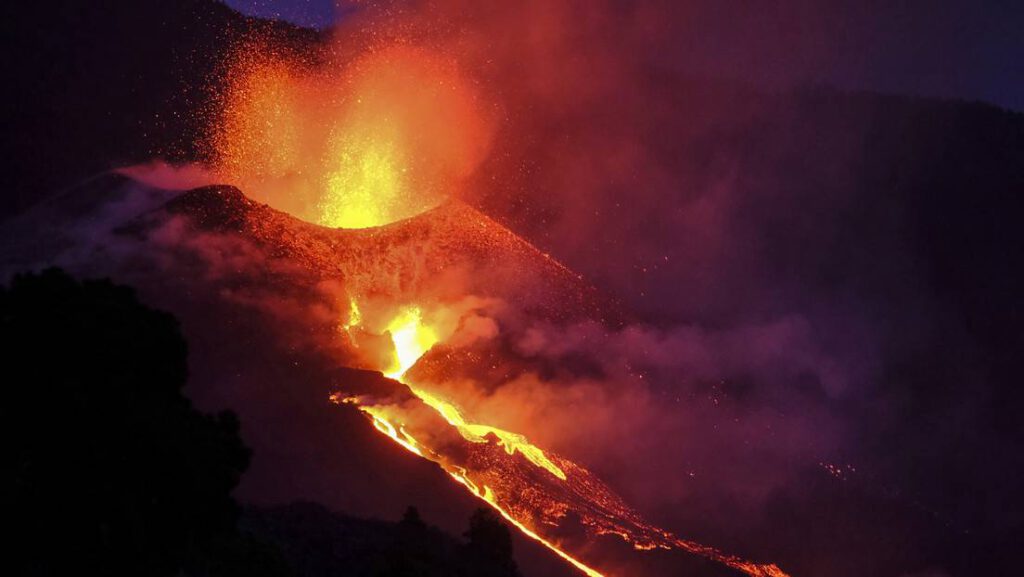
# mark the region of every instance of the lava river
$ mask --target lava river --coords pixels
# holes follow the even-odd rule
[[[385,329],[395,347],[390,366],[381,368],[385,375],[406,385],[409,394],[402,399],[333,394],[332,402],[354,405],[369,418],[376,429],[410,452],[435,463],[476,497],[486,502],[525,535],[539,542],[584,573],[592,577],[605,575],[570,552],[552,535],[568,513],[578,517],[588,537],[616,536],[637,550],[680,549],[722,564],[754,577],[786,577],[785,573],[775,565],[753,563],[721,552],[713,548],[679,538],[646,522],[616,494],[584,467],[534,445],[523,435],[473,421],[458,407],[423,387],[408,376],[410,368],[440,340],[438,332],[424,322],[422,310],[415,306],[402,307]],[[362,323],[358,304],[353,300],[351,317],[344,328],[349,331]]]

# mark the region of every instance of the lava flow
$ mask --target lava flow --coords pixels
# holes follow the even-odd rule
[[[568,550],[608,537],[620,539],[636,550],[684,550],[755,576],[784,576],[776,566],[750,563],[674,536],[649,524],[591,472],[568,459],[532,444],[525,435],[481,422],[447,396],[410,376],[410,369],[432,348],[452,336],[453,327],[437,325],[425,303],[441,301],[440,290],[455,300],[478,294],[511,297],[515,286],[560,286],[547,280],[572,278],[567,297],[550,295],[545,304],[563,314],[571,303],[588,301],[589,293],[576,284],[578,277],[505,228],[455,201],[461,185],[486,156],[492,127],[477,101],[476,91],[453,60],[421,48],[399,45],[367,52],[353,60],[335,61],[330,54],[304,61],[244,50],[234,66],[214,141],[218,173],[274,207],[320,225],[297,237],[294,226],[282,237],[289,253],[306,255],[319,276],[336,270],[352,296],[346,329],[356,349],[366,349],[369,366],[404,385],[400,399],[338,393],[331,400],[355,406],[370,418],[375,428],[407,450],[434,463],[519,529],[591,577],[603,575]],[[442,286],[444,275],[455,274],[452,260],[472,254],[478,258],[459,272],[479,282],[491,282],[500,291],[478,292]],[[231,218],[265,243],[279,225],[277,215],[249,206],[261,219]],[[508,260],[486,273],[477,264],[503,259],[503,254],[532,264],[520,271]],[[580,520],[573,536],[565,536],[569,518]]]
[[[637,550],[680,549],[706,557],[755,577],[787,577],[777,566],[752,563],[699,544],[684,540],[648,524],[609,488],[583,467],[534,445],[523,435],[469,420],[458,407],[416,384],[407,374],[420,358],[441,340],[438,332],[424,323],[421,308],[412,306],[402,308],[386,327],[394,348],[392,365],[384,371],[387,376],[406,385],[411,397],[398,402],[365,396],[332,395],[333,402],[354,405],[370,418],[375,428],[410,452],[436,463],[475,496],[485,501],[525,535],[541,543],[590,577],[604,575],[571,555],[554,539],[543,534],[556,529],[569,512],[577,515],[589,536],[617,536]],[[357,302],[353,301],[347,331],[357,327],[362,321]]]
[[[510,456],[519,452],[535,465],[543,468],[562,480],[566,480],[566,474],[546,456],[543,450],[531,444],[521,435],[493,427],[467,422],[456,407],[403,380],[405,374],[438,340],[435,331],[423,324],[419,307],[410,307],[405,310],[387,326],[396,352],[394,367],[385,374],[389,377],[404,383],[415,396],[438,413],[468,441],[475,443],[489,443],[488,435],[494,435]],[[589,567],[560,549],[557,545],[532,531],[498,502],[492,489],[486,485],[478,485],[471,480],[467,469],[455,466],[446,466],[447,460],[415,439],[406,429],[404,423],[397,426],[390,421],[387,412],[356,397],[342,397],[334,395],[332,401],[354,404],[370,417],[376,429],[416,455],[429,459],[441,465],[449,475],[468,489],[472,494],[486,502],[525,535],[541,543],[590,577],[603,577],[601,573]],[[358,304],[353,301],[352,316],[346,328],[357,326],[360,321]]]

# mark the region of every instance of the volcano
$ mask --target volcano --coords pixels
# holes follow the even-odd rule
[[[294,379],[309,381],[293,387],[286,395],[309,395],[301,403],[338,404],[340,411],[358,410],[374,428],[417,457],[434,463],[455,482],[496,509],[518,529],[588,575],[617,574],[602,567],[640,562],[652,551],[673,552],[671,566],[702,567],[703,574],[785,575],[777,567],[748,562],[674,535],[650,524],[586,467],[530,441],[529,433],[484,422],[467,410],[468,398],[460,390],[470,378],[476,387],[495,387],[532,362],[524,357],[504,366],[505,375],[487,371],[513,352],[514,326],[495,327],[505,319],[559,325],[588,322],[611,329],[627,320],[629,314],[574,273],[471,206],[454,200],[411,218],[380,227],[355,230],[333,229],[308,223],[250,199],[235,187],[212,185],[179,193],[150,187],[114,173],[84,184],[74,193],[52,200],[8,224],[2,268],[9,273],[39,263],[55,263],[129,280],[149,296],[201,329],[196,354],[226,371],[223,339],[241,325],[267,336],[273,358],[291,356],[307,368],[294,371]],[[194,396],[230,402],[257,392],[221,386],[215,391],[197,391]],[[208,314],[228,319],[211,324]],[[471,329],[481,323],[492,330]]]
[[[770,574],[905,577],[1013,574],[1024,535],[1018,479],[1024,470],[1020,352],[1024,347],[1024,277],[1011,264],[1024,252],[1024,115],[1012,109],[1019,20],[1007,7],[849,9],[831,1],[770,7],[714,1],[348,2],[319,30],[237,13],[241,0],[10,3],[3,182],[0,200],[0,274],[60,266],[82,281],[104,276],[136,289],[141,304],[173,313],[190,348],[185,396],[202,412],[235,411],[253,459],[233,498],[259,512],[308,501],[349,517],[395,519],[410,505],[446,533],[458,536],[475,508],[493,507],[509,522],[518,564],[528,577]],[[7,379],[8,392],[41,391],[36,413],[11,400],[14,453],[33,443],[32,428],[67,438],[90,430],[55,420],[46,407],[61,401],[25,356],[13,355],[28,374]],[[59,347],[41,331],[38,357],[69,372],[85,324]],[[154,163],[169,162],[186,183],[143,179]],[[43,522],[40,542],[45,560],[55,539]],[[327,518],[319,525],[373,530]],[[126,367],[142,357],[115,350]],[[84,485],[58,493],[75,502]],[[328,559],[331,540],[313,540]]]

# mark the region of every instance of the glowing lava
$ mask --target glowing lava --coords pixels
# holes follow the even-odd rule
[[[411,392],[425,404],[433,409],[466,440],[475,443],[489,443],[488,435],[494,435],[509,456],[519,452],[533,464],[546,470],[559,479],[566,480],[566,474],[537,447],[529,443],[524,436],[494,427],[467,422],[457,407],[404,381],[402,377],[439,340],[436,331],[423,323],[421,308],[407,306],[387,326],[395,351],[395,366],[384,375],[406,384]],[[601,573],[582,563],[530,529],[501,506],[498,502],[493,491],[486,485],[478,486],[468,478],[465,469],[447,466],[442,457],[421,444],[401,425],[396,425],[390,421],[385,410],[375,406],[362,404],[358,397],[341,398],[335,395],[330,398],[335,402],[355,404],[370,417],[375,428],[412,453],[438,463],[457,481],[468,489],[473,495],[487,503],[525,535],[539,542],[590,577],[604,577]],[[349,322],[345,326],[346,330],[360,323],[361,315],[358,305],[353,299]]]
[[[448,424],[456,428],[465,440],[475,443],[488,443],[488,436],[493,436],[509,455],[520,453],[533,464],[546,470],[556,477],[564,481],[566,477],[565,473],[545,455],[544,451],[529,442],[525,436],[487,425],[468,422],[456,406],[402,379],[405,374],[439,339],[437,333],[423,322],[420,307],[407,307],[387,325],[395,350],[395,367],[384,375],[405,383],[413,394],[443,417]],[[359,310],[357,305],[353,310]]]
[[[438,340],[436,333],[422,322],[422,311],[417,307],[409,307],[405,309],[388,324],[387,330],[390,334],[395,350],[395,366],[389,371],[385,375],[398,381]]]
[[[424,49],[402,46],[372,51],[353,61],[338,62],[328,55],[316,58],[287,57],[258,46],[245,46],[236,53],[211,139],[211,154],[222,182],[237,185],[265,203],[311,222],[334,228],[371,228],[404,219],[433,208],[456,193],[486,154],[492,128],[477,102],[476,92],[453,62]]]
[[[368,228],[390,222],[390,205],[400,202],[405,188],[403,165],[404,160],[398,147],[391,141],[368,135],[365,139],[347,135],[337,147],[338,169],[327,176],[326,193],[319,204],[320,212],[319,222],[327,226],[346,228]]]
[[[415,416],[415,409],[406,403],[380,402],[368,397],[332,395],[333,402],[352,404],[369,416],[375,428],[407,450],[435,463],[478,498],[486,502],[525,535],[539,542],[590,577],[604,577],[601,573],[567,553],[558,543],[541,535],[543,526],[555,526],[570,511],[578,515],[588,534],[594,536],[615,535],[639,550],[664,549],[681,549],[713,560],[755,577],[789,577],[776,566],[752,563],[699,544],[684,540],[646,523],[616,495],[587,470],[559,456],[548,453],[532,444],[522,435],[491,426],[470,422],[458,407],[410,381],[405,375],[441,338],[438,331],[426,324],[420,307],[401,307],[386,326],[394,348],[394,360],[386,375],[405,384],[418,402],[432,410],[433,420]],[[442,422],[455,431],[466,444],[463,450],[452,449]],[[354,300],[347,329],[363,318]],[[517,454],[522,456],[529,466],[516,459]]]

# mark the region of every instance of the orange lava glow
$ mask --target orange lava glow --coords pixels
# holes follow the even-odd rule
[[[555,545],[536,534],[512,516],[498,504],[491,489],[485,485],[483,493],[466,478],[451,474],[455,479],[467,487],[474,495],[488,503],[496,510],[510,523],[528,537],[541,543],[554,552],[560,557],[590,577],[604,577],[603,574],[589,567],[560,549]]]
[[[535,255],[536,249],[488,219],[458,207],[450,211],[462,223],[470,219],[477,243],[464,246],[427,226],[403,230],[403,225],[375,228],[424,213],[455,196],[486,158],[493,130],[494,111],[483,105],[476,87],[453,58],[398,41],[391,46],[366,48],[357,56],[325,52],[300,58],[249,45],[238,51],[221,100],[212,137],[213,169],[223,182],[236,185],[255,200],[322,227],[373,230],[328,232],[347,235],[348,241],[329,242],[330,250],[352,250],[353,238],[380,240],[371,263],[339,274],[355,288],[347,316],[339,325],[357,349],[363,343],[369,366],[406,386],[407,400],[336,394],[332,401],[355,406],[370,419],[373,428],[413,454],[433,462],[521,531],[590,577],[604,575],[569,552],[572,540],[554,531],[570,513],[577,517],[586,538],[618,537],[637,550],[683,550],[727,565],[754,577],[786,577],[778,567],[747,562],[675,536],[649,524],[586,468],[532,443],[525,435],[486,423],[451,398],[410,377],[410,370],[423,356],[450,337],[454,328],[442,326],[420,293],[437,287],[412,286],[408,277],[434,279],[449,271],[448,255],[464,251],[482,254]],[[313,250],[313,238],[327,234],[317,226],[303,243],[288,235],[291,251]],[[397,245],[413,256],[403,261],[385,248]],[[317,258],[315,268],[329,268],[339,259]],[[563,267],[545,255],[544,270]],[[520,282],[518,271],[513,271],[500,282]],[[272,224],[261,220],[259,235],[267,235]],[[423,271],[400,270],[399,262]]]
[[[518,452],[533,464],[546,470],[561,480],[566,480],[566,474],[545,455],[541,449],[529,443],[524,436],[493,427],[467,422],[457,407],[404,381],[403,376],[438,340],[437,333],[423,323],[421,310],[416,307],[407,307],[388,323],[387,329],[394,347],[394,366],[386,375],[407,384],[411,392],[428,406],[434,409],[448,424],[457,429],[465,440],[475,443],[488,443],[488,435],[494,435],[510,457]],[[371,405],[363,405],[358,397],[341,398],[333,395],[332,401],[354,404],[370,417],[376,429],[412,453],[439,463],[451,477],[467,488],[476,497],[486,502],[526,536],[537,541],[590,577],[604,577],[602,574],[568,554],[551,541],[543,538],[504,508],[488,485],[478,486],[470,480],[465,469],[447,466],[439,454],[424,446],[405,430],[404,426],[390,422],[387,412]],[[357,326],[359,312],[351,316],[346,328]],[[359,311],[358,304],[353,300],[352,311]]]
[[[311,222],[335,228],[368,228],[390,223],[429,210],[456,192],[487,152],[490,128],[471,84],[464,79],[454,62],[419,48],[397,46],[370,52],[351,62],[336,65],[329,54],[315,62],[300,62],[252,47],[240,50],[231,71],[212,139],[216,168],[226,182],[237,185],[258,200]]]
[[[536,520],[541,519],[545,525],[554,525],[571,509],[594,535],[615,535],[640,551],[656,549],[681,549],[713,560],[755,577],[788,577],[778,566],[753,563],[680,538],[646,523],[617,496],[585,469],[561,457],[549,453],[529,442],[525,436],[488,425],[471,422],[456,405],[425,389],[405,376],[424,354],[442,340],[442,333],[426,323],[421,308],[414,306],[398,307],[395,317],[386,323],[386,333],[390,335],[393,359],[386,375],[403,383],[418,402],[433,411],[435,418],[425,424],[408,406],[384,403],[368,397],[332,395],[331,400],[337,403],[352,404],[369,417],[375,429],[412,453],[435,463],[478,498],[486,502],[526,536],[537,541],[590,577],[604,577],[602,573],[579,560],[553,539],[542,536]],[[482,462],[496,470],[476,469],[452,456],[450,443],[442,441],[445,432],[442,423],[455,431],[471,448],[479,447]],[[358,303],[353,299],[348,322],[343,326],[347,331],[359,326],[362,316]],[[547,475],[539,477],[518,463],[516,455]],[[537,493],[530,499],[521,498],[526,493]],[[496,445],[501,451],[488,450]]]
[[[526,536],[542,544],[563,559],[590,577],[604,577],[604,575],[581,562],[562,550],[552,542],[543,538],[515,518],[498,503],[492,490],[485,485],[481,488],[477,486],[465,476],[463,472],[445,469],[451,477],[465,487],[476,497],[482,500],[498,512],[504,518]],[[360,410],[369,415],[375,428],[404,448],[420,457],[436,460],[426,455],[418,442],[401,427],[397,428],[371,406],[360,406]],[[332,396],[333,402],[359,405],[359,399],[352,397],[343,398]]]

